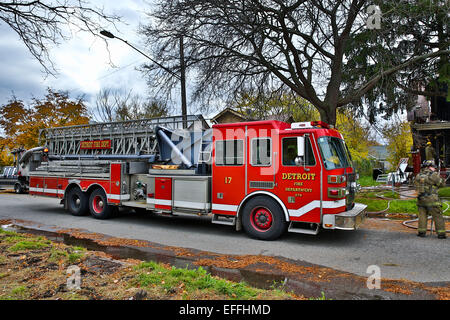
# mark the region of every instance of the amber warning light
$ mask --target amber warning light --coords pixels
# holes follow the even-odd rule
[[[329,125],[326,123],[322,121],[314,121],[310,123],[312,124],[311,125],[315,127],[319,127],[329,129]]]
[[[291,129],[300,129],[313,128],[315,127],[329,129],[330,127],[327,123],[320,121],[314,121],[310,122],[304,122],[292,123],[291,125]]]

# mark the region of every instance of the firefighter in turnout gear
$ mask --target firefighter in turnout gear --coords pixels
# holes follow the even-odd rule
[[[440,201],[438,194],[438,189],[444,185],[444,180],[440,177],[432,160],[427,160],[423,163],[421,172],[416,176],[415,185],[418,192],[418,198],[417,203],[419,214],[418,236],[424,237],[426,235],[427,227],[427,221],[428,215],[431,215],[434,222],[439,239],[443,239],[446,238],[446,233],[444,220],[442,214],[442,204]]]
[[[425,152],[426,160],[431,160],[435,161],[436,157],[436,152],[432,145],[432,144],[429,140],[426,145]]]

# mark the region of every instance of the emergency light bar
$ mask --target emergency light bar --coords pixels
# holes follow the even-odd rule
[[[304,122],[292,123],[291,125],[291,129],[302,129],[318,127],[323,128],[329,129],[330,128],[328,124],[324,122],[320,121],[313,121],[311,122]]]

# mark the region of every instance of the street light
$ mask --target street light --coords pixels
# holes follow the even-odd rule
[[[137,48],[131,44],[127,41],[121,38],[116,36],[110,32],[105,30],[101,30],[100,34],[108,38],[113,39],[117,39],[123,42],[147,58],[161,68],[173,76],[180,80],[181,84],[181,96],[182,108],[183,128],[187,128],[187,104],[186,93],[185,72],[184,53],[183,36],[180,37],[180,62],[181,76],[175,73],[169,69],[159,63]]]

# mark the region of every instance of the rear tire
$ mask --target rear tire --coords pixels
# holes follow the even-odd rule
[[[20,183],[16,183],[14,186],[14,190],[16,194],[23,194],[24,192],[24,190],[21,184]]]
[[[67,206],[68,209],[71,214],[75,216],[82,216],[87,215],[89,209],[88,206],[88,197],[86,193],[82,192],[80,188],[76,187],[70,189],[66,196]]]
[[[102,189],[95,189],[91,194],[89,198],[89,206],[90,212],[93,217],[97,219],[107,219],[113,216],[114,212],[114,208],[107,203],[107,199],[106,195]]]
[[[285,220],[284,214],[280,206],[271,198],[258,196],[248,201],[243,209],[242,224],[244,229],[248,235],[254,238],[262,240],[274,240],[280,237],[287,229],[287,224]]]

